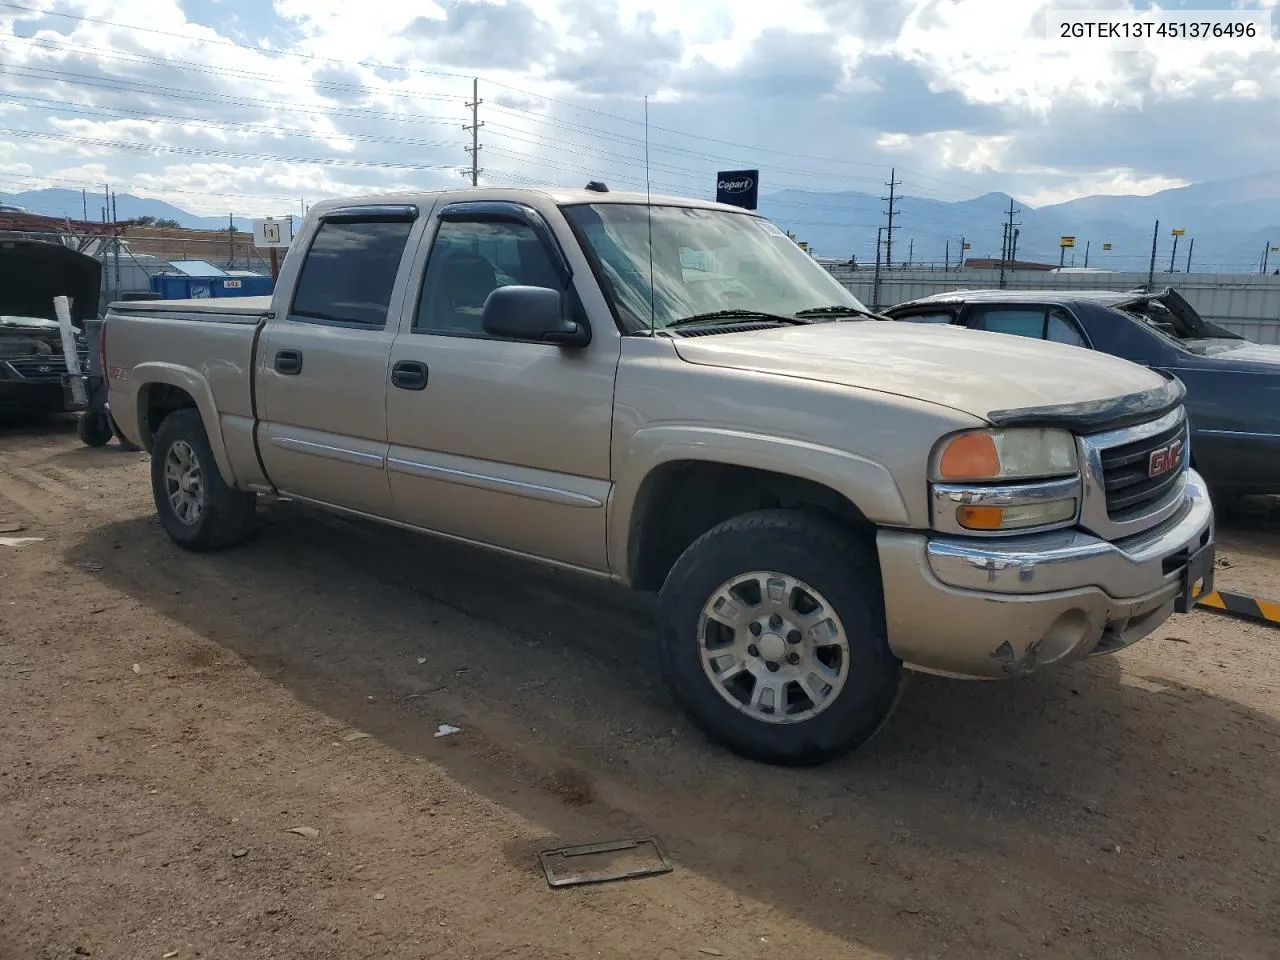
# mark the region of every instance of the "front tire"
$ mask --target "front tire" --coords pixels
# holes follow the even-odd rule
[[[199,412],[191,407],[168,414],[157,430],[151,460],[153,494],[160,519],[171,539],[185,549],[200,552],[222,549],[242,542],[252,534],[256,495],[231,488],[223,480],[213,455]]]
[[[813,765],[829,761],[867,742],[884,724],[896,704],[902,684],[902,668],[887,644],[880,579],[873,548],[830,520],[789,510],[766,510],[732,518],[703,535],[677,560],[659,595],[662,666],[669,686],[695,722],[710,738],[745,758],[786,766]]]

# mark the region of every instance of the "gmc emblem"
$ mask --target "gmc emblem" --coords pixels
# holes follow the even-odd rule
[[[1166,446],[1152,451],[1149,456],[1148,469],[1149,478],[1155,478],[1163,475],[1177,468],[1182,460],[1184,448],[1184,442],[1181,438]]]

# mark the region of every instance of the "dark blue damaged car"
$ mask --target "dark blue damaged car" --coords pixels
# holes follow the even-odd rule
[[[880,311],[890,320],[951,325],[1055,341],[1107,353],[1178,377],[1186,387],[1186,407],[1191,423],[1191,462],[1215,491],[1234,494],[1280,494],[1280,346],[1259,345],[1200,317],[1191,305],[1173,289],[1153,293],[1064,290],[973,290],[948,292],[891,306]]]

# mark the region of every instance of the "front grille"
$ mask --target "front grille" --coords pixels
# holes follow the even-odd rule
[[[1188,430],[1187,421],[1183,421],[1156,435],[1126,444],[1101,450],[1100,455],[1108,515],[1112,521],[1123,521],[1142,515],[1166,496],[1174,487],[1185,471]],[[1150,476],[1151,455],[1180,439],[1183,443],[1183,454],[1173,468],[1155,477]]]
[[[26,379],[59,381],[67,371],[63,356],[59,354],[42,356],[33,356],[11,359],[5,362],[20,376]],[[82,370],[87,370],[88,358],[88,351],[81,351],[79,357]]]

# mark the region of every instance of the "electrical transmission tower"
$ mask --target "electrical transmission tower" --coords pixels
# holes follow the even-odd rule
[[[478,186],[478,177],[481,171],[478,162],[479,151],[481,147],[478,140],[479,129],[485,124],[479,118],[478,110],[482,102],[478,95],[478,78],[473,78],[473,96],[471,101],[464,105],[472,110],[472,124],[464,125],[463,130],[471,132],[471,145],[463,149],[471,156],[470,178],[472,187]]]
[[[887,197],[881,197],[889,204],[886,211],[888,222],[885,231],[885,263],[887,267],[892,268],[892,239],[895,228],[894,218],[898,211],[895,206],[895,188],[901,185],[901,181],[896,181],[896,168],[891,168],[891,176],[887,184],[889,192]]]

